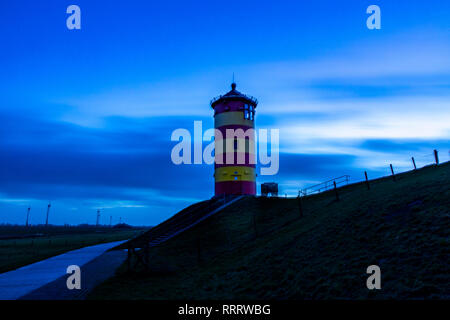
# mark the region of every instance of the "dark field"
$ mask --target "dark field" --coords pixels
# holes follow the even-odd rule
[[[434,299],[450,299],[450,247],[449,243],[450,217],[450,162],[437,167],[431,166],[419,170],[398,175],[396,181],[389,177],[372,181],[370,191],[364,183],[350,185],[339,189],[339,202],[332,191],[303,198],[303,216],[300,216],[298,199],[247,197],[190,230],[151,250],[151,270],[128,274],[124,264],[116,276],[96,288],[90,295],[90,299]],[[366,268],[374,263],[381,268],[381,290],[368,290],[366,286]]]
[[[102,243],[129,239],[144,231],[144,228],[120,229],[105,227],[81,226],[72,227],[58,226],[34,226],[30,227],[7,225],[0,225],[0,273],[8,271],[72,250],[88,246]]]

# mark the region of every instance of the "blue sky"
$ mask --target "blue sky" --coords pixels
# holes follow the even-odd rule
[[[258,184],[265,181],[279,181],[281,192],[295,195],[299,188],[345,174],[358,182],[366,169],[371,178],[389,174],[389,162],[400,171],[410,168],[410,157],[415,156],[419,165],[432,162],[432,149],[438,149],[442,160],[449,160],[450,110],[450,3],[438,1],[246,1],[1,1],[0,8],[0,191],[0,223],[24,223],[27,207],[31,204],[31,223],[44,223],[46,203],[52,201],[51,223],[95,223],[97,208],[102,208],[102,222],[123,220],[131,224],[150,225],[160,222],[188,204],[211,197],[213,193],[213,167],[205,165],[174,166],[170,159],[170,152],[175,143],[169,140],[172,131],[178,128],[193,130],[193,120],[202,120],[205,128],[214,126],[209,100],[229,90],[233,71],[240,91],[259,98],[256,120],[258,128],[280,128],[280,170],[278,175],[258,178]],[[66,9],[71,3],[81,7],[81,30],[67,30]],[[368,30],[366,8],[375,3],[381,8],[381,30]]]

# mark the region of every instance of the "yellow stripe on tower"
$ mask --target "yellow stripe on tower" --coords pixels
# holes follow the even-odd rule
[[[215,169],[215,182],[236,181],[255,181],[255,169],[251,167],[239,166],[231,166],[229,167],[221,167]]]
[[[244,119],[244,113],[240,111],[236,111],[234,112],[226,112],[215,115],[215,128],[217,128],[228,125],[240,125],[250,127],[252,127],[253,129],[254,123],[252,120]]]

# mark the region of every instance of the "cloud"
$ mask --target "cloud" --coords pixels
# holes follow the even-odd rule
[[[448,58],[450,51],[450,45],[447,40],[450,35],[449,31],[417,30],[411,30],[407,32],[376,39],[371,37],[340,49],[305,61],[289,61],[277,62],[253,66],[250,70],[255,70],[261,77],[266,78],[270,75],[272,81],[267,82],[268,86],[276,85],[280,81],[290,81],[294,83],[298,81],[307,82],[330,79],[354,79],[361,80],[386,79],[400,77],[406,77],[445,75],[450,75],[450,62]]]

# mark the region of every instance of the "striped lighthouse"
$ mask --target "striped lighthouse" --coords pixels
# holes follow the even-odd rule
[[[215,137],[215,196],[228,195],[256,195],[255,152],[255,134],[254,129],[255,109],[258,103],[255,98],[245,95],[236,90],[236,84],[232,83],[231,88],[232,90],[227,93],[212,100],[211,105],[214,111],[214,120],[216,132]]]

